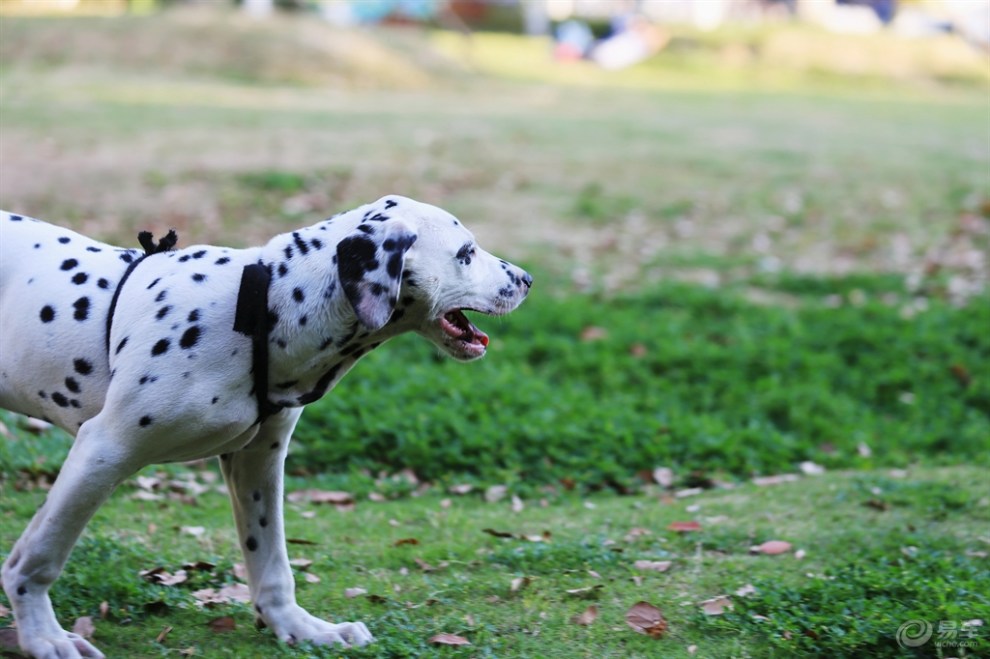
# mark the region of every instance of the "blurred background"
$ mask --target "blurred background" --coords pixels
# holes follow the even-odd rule
[[[249,243],[394,191],[444,206],[462,217],[489,246],[513,258],[538,258],[578,289],[616,290],[635,282],[673,276],[711,285],[761,272],[845,273],[865,269],[922,277],[938,269],[956,296],[968,297],[986,284],[985,238],[990,172],[990,2],[983,0],[79,0],[1,0],[0,13],[0,197],[9,209],[53,219],[128,245],[141,227],[175,226],[185,240]]]

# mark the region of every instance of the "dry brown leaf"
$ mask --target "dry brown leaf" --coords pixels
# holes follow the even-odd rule
[[[321,583],[321,578],[314,574],[309,572],[303,573],[304,579],[307,583]]]
[[[165,626],[156,638],[156,643],[160,644],[164,642],[168,634],[173,630],[173,626]]]
[[[109,603],[106,601],[102,601],[99,607],[100,617],[101,619],[106,620],[108,617],[110,609]],[[1,610],[4,607],[0,606],[0,607]]]
[[[420,545],[418,539],[414,538],[403,538],[394,542],[393,545],[397,547],[407,545]]]
[[[700,523],[696,521],[676,521],[669,524],[667,528],[669,530],[681,533],[699,531],[701,527]]]
[[[312,566],[313,562],[311,559],[300,557],[289,560],[290,565],[297,568],[302,571],[309,569]]]
[[[671,567],[672,563],[671,561],[660,561],[638,560],[634,562],[634,567],[639,570],[662,572],[666,572]]]
[[[571,622],[578,625],[587,626],[595,622],[598,616],[598,609],[596,605],[591,605],[582,612],[572,617]]]
[[[496,503],[502,499],[507,495],[508,489],[506,485],[493,485],[486,489],[484,496],[486,502],[491,503]]]
[[[467,639],[453,634],[446,633],[442,633],[434,636],[429,639],[430,643],[438,645],[463,646],[472,644]]]
[[[667,629],[667,623],[660,610],[649,602],[641,601],[633,605],[626,613],[625,619],[628,625],[638,633],[644,634],[656,639],[662,638]]]
[[[734,607],[728,597],[724,596],[719,596],[698,603],[706,615],[722,615],[726,609],[730,609]]]
[[[572,597],[583,599],[597,599],[604,587],[602,584],[597,584],[592,586],[565,590],[566,594]]]
[[[783,474],[760,477],[756,477],[751,480],[756,486],[769,486],[792,482],[799,480],[799,476],[795,474]]]
[[[72,632],[86,639],[92,639],[95,632],[95,627],[92,618],[89,616],[84,616],[77,619],[73,625]]]
[[[524,576],[512,579],[510,585],[510,592],[518,592],[529,585],[532,581],[532,577]]]
[[[221,633],[233,631],[236,627],[235,620],[229,616],[222,616],[209,621],[206,625],[215,633]]]
[[[580,335],[580,339],[583,341],[588,342],[596,341],[605,339],[608,335],[608,331],[603,328],[595,326],[588,326],[583,329]]]
[[[307,502],[319,504],[326,504],[338,506],[349,506],[355,504],[355,499],[350,493],[341,491],[330,491],[315,489],[305,489],[292,492],[287,495],[287,500],[293,503],[298,503]]]
[[[785,553],[791,550],[792,546],[791,544],[785,541],[771,540],[754,547],[755,553],[760,553],[768,555],[777,555]]]
[[[246,584],[240,583],[224,585],[219,591],[218,595],[227,601],[236,602],[247,603],[251,601],[250,592],[249,588]]]
[[[354,598],[366,594],[367,590],[363,588],[359,587],[354,587],[352,588],[345,589],[344,594],[346,598]]]
[[[667,467],[656,467],[652,473],[652,478],[655,483],[666,489],[671,488],[674,482],[674,474],[672,469]]]
[[[494,529],[486,528],[481,531],[497,538],[513,538],[516,536],[510,532],[498,531]]]
[[[183,564],[182,569],[189,571],[209,571],[213,570],[216,566],[215,564],[205,561],[200,560],[193,563],[189,563]]]

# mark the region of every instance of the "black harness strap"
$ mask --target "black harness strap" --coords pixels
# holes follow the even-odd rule
[[[259,418],[255,423],[263,423],[270,415],[282,410],[280,406],[272,404],[267,398],[268,390],[269,355],[268,344],[269,325],[268,316],[268,294],[271,275],[267,267],[260,263],[244,266],[237,301],[233,330],[251,337],[252,345],[254,393],[257,401]]]
[[[147,231],[143,231],[138,234],[138,241],[145,250],[145,254],[130,263],[118,283],[114,291],[108,311],[106,321],[105,344],[108,359],[110,352],[110,338],[113,319],[120,294],[124,284],[138,265],[146,258],[155,254],[166,252],[174,248],[178,239],[175,230],[170,230],[156,245],[153,239],[153,234]]]

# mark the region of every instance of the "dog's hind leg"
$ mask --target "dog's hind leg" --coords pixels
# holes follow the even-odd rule
[[[103,431],[99,416],[83,425],[58,476],[45,501],[13,548],[2,569],[3,586],[12,606],[17,625],[20,647],[28,656],[40,658],[104,657],[102,653],[79,635],[63,630],[58,624],[48,593],[49,588],[61,572],[71,550],[88,521],[121,481],[141,467],[128,454],[123,444],[108,438]]]
[[[295,585],[286,548],[283,520],[283,485],[284,463],[290,437],[302,408],[284,410],[266,419],[253,441],[242,450],[221,456],[221,467],[228,486],[248,574],[248,578],[258,624],[269,626],[280,640],[290,643],[309,641],[320,644],[364,645],[374,640],[365,625],[359,622],[330,623],[310,614],[295,602]]]

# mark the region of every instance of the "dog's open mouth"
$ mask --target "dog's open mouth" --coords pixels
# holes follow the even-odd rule
[[[456,309],[447,312],[439,318],[439,324],[442,330],[449,336],[470,352],[483,352],[489,343],[489,336],[479,329],[466,317],[461,309]]]

